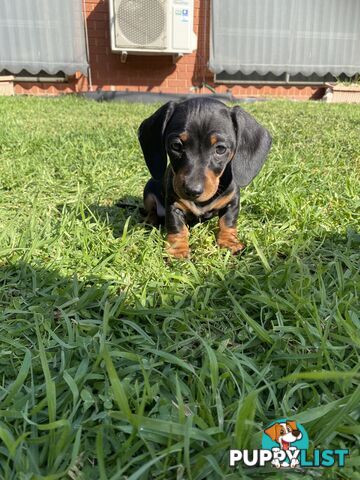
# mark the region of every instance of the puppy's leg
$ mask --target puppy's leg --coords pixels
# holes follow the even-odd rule
[[[144,189],[144,193],[143,197],[144,201],[144,208],[147,214],[145,219],[145,223],[152,225],[157,227],[164,222],[165,213],[165,209],[163,205],[161,189],[161,183],[154,180],[155,179],[150,179],[147,183]]]
[[[231,250],[232,254],[236,254],[242,251],[246,246],[238,240],[236,227],[239,210],[239,204],[240,198],[237,194],[227,206],[219,211],[219,230],[217,234],[217,242],[220,248],[227,248]]]
[[[186,223],[185,215],[183,211],[173,205],[169,205],[171,206],[167,206],[166,213],[165,222],[167,230],[167,240],[168,244],[167,251],[171,256],[178,258],[186,258],[190,256],[189,242],[188,244],[189,232]]]

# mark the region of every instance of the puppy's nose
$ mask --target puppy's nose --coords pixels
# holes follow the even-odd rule
[[[196,198],[200,196],[203,193],[204,189],[203,185],[200,183],[192,185],[185,185],[184,190],[184,191],[189,197]]]
[[[298,437],[299,436],[301,432],[298,430],[294,430],[296,429],[292,430],[293,435],[296,437]]]

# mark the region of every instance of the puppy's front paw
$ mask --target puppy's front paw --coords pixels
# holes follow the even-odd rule
[[[281,464],[280,466],[280,462],[279,459],[275,459],[271,462],[276,468],[280,468]]]
[[[188,239],[189,234],[187,228],[184,228],[181,232],[173,234],[168,234],[167,239],[168,245],[166,250],[170,256],[177,258],[189,258],[190,254],[190,250],[189,246]]]
[[[235,255],[241,252],[245,248],[245,244],[240,242],[237,237],[237,233],[235,228],[224,228],[219,230],[217,237],[217,242],[220,248],[227,248]]]
[[[185,258],[189,258],[190,256],[190,250],[188,245],[180,246],[175,246],[169,245],[166,250],[169,255],[175,258],[180,258],[178,259]]]

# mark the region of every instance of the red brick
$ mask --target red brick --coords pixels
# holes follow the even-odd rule
[[[159,86],[159,87],[155,89],[155,91],[163,93],[176,93],[176,89],[173,87]]]
[[[109,27],[109,13],[99,12],[95,10],[92,12],[91,19],[87,20],[90,22],[95,21],[106,21]]]
[[[217,92],[222,93],[229,91],[236,96],[289,96],[299,98],[309,98],[319,90],[312,87],[249,86],[218,84],[213,83],[213,74],[207,67],[209,55],[209,42],[204,39],[204,28],[206,23],[208,33],[210,22],[209,15],[210,1],[194,0],[194,31],[198,33],[198,40],[197,51],[179,58],[174,65],[171,55],[147,56],[128,55],[126,63],[121,63],[121,57],[110,50],[109,0],[85,0],[85,15],[87,20],[90,54],[90,64],[92,73],[93,89],[100,88],[110,90],[147,91],[170,93],[187,93],[192,90],[201,93],[209,93],[208,88],[194,89],[202,84],[204,80],[215,88]],[[52,94],[56,92],[83,91],[89,88],[88,79],[81,75],[77,75],[67,84],[15,84],[15,93]]]
[[[180,80],[187,80],[191,82],[191,73],[184,71],[186,72],[177,71],[176,74],[176,78]]]
[[[104,38],[96,38],[95,41],[96,46],[97,46],[101,47],[110,46],[110,43]]]
[[[96,37],[99,38],[103,38],[104,36],[104,32],[100,31],[98,31],[92,28],[88,28],[88,35],[89,39],[92,38]]]
[[[171,79],[169,79],[168,82],[168,86],[171,87],[182,87],[187,84],[187,82],[183,80]]]
[[[103,31],[107,28],[109,28],[109,23],[104,20],[99,20],[101,21],[96,20],[96,21],[90,23],[96,27],[94,28],[98,31]]]
[[[89,45],[89,50],[91,55],[94,54],[96,54],[100,56],[101,57],[105,57],[109,56],[110,52],[110,47],[106,46],[107,47],[103,46],[99,47],[92,43],[90,44]]]

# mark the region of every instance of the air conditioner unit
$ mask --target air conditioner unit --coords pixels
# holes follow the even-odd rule
[[[193,31],[194,0],[110,0],[110,14],[111,48],[113,52],[121,53],[162,54],[178,54],[191,53],[196,47],[196,37]]]

